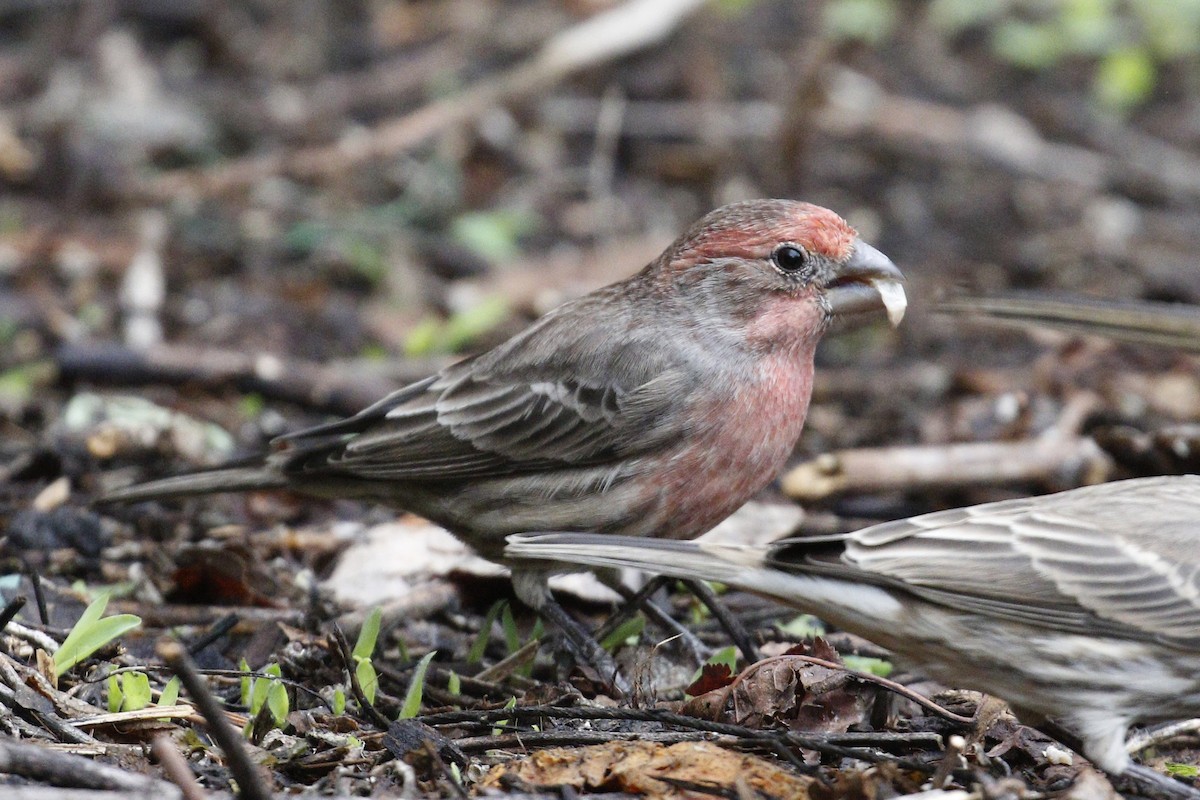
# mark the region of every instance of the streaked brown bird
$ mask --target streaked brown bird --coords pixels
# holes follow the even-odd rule
[[[1081,488],[1052,495],[990,503],[875,525],[849,534],[785,540],[770,545],[742,546],[555,533],[510,538],[509,557],[605,567],[629,567],[674,577],[712,580],[775,597],[886,647],[912,667],[951,686],[976,689],[1005,699],[1024,720],[1055,722],[1078,738],[1083,754],[1103,771],[1183,796],[1197,797],[1186,786],[1132,762],[1124,746],[1129,725],[1200,715],[1200,475],[1135,479]]]
[[[285,436],[263,464],[172,477],[112,492],[104,501],[133,501],[217,492],[281,487],[312,495],[364,499],[415,512],[447,528],[485,557],[511,564],[517,596],[536,608],[552,609],[542,568],[502,557],[507,534],[566,529],[649,537],[692,538],[715,526],[771,480],[791,453],[803,427],[811,392],[814,349],[833,319],[885,309],[896,324],[906,307],[901,274],[888,258],[864,242],[843,219],[823,207],[787,200],[758,200],[727,205],[704,216],[640,273],[561,306],[503,344],[393,393],[351,418]]]

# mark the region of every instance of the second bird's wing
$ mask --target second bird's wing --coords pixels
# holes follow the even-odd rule
[[[829,566],[896,586],[930,600],[980,613],[1085,633],[1110,631],[1147,638],[1200,644],[1200,476],[1173,476],[1113,482],[1047,496],[1008,501],[936,513],[869,527],[844,537],[841,558]],[[794,568],[820,562],[806,551],[802,541],[775,551],[773,562]]]

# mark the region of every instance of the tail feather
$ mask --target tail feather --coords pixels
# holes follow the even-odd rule
[[[233,492],[272,488],[281,488],[288,485],[288,479],[278,471],[263,466],[249,467],[225,468],[176,476],[147,482],[109,491],[99,498],[98,502],[104,504],[137,502],[223,492]]]
[[[762,566],[763,549],[695,541],[631,538],[603,534],[558,533],[550,534],[512,535],[504,552],[509,558],[544,560],[600,566],[632,568],[679,578],[692,578],[731,583],[731,576],[741,573],[743,568],[754,570]]]

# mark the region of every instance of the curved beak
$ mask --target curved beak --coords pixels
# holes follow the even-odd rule
[[[887,256],[863,241],[856,239],[849,259],[836,270],[826,287],[826,295],[833,317],[843,317],[884,310],[892,326],[897,326],[904,317],[907,301],[903,286],[904,276]]]

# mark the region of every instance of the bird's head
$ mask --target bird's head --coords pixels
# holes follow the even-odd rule
[[[699,220],[666,251],[656,266],[656,281],[670,286],[701,315],[736,324],[752,339],[773,343],[814,339],[835,319],[884,310],[894,326],[902,319],[906,306],[902,272],[884,255],[860,239],[854,229],[836,213],[812,204],[788,200],[754,200],[720,207]]]

